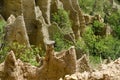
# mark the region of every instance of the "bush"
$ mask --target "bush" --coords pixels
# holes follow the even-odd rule
[[[93,27],[92,28],[95,35],[101,35],[103,31],[104,25],[104,24],[96,20],[96,21],[93,22]]]
[[[58,33],[56,33],[53,37],[53,38],[55,41],[55,50],[58,51],[64,50],[69,48],[72,44],[72,42],[68,41],[65,39],[64,40],[64,36],[62,34]]]
[[[87,27],[86,32],[83,37],[84,40],[86,44],[89,51],[90,55],[97,56],[102,56],[102,58],[106,58],[111,57],[112,59],[116,59],[116,58],[120,57],[119,54],[120,56],[120,48],[119,50],[120,46],[120,41],[116,38],[115,38],[112,36],[108,36],[102,37],[98,35],[94,35],[94,33],[91,27]]]
[[[111,26],[115,34],[114,35],[114,36],[119,38],[120,40],[120,12],[114,12],[109,16],[107,17],[107,21]]]
[[[69,18],[69,14],[64,10],[63,9],[59,9],[58,12],[57,12],[53,14],[52,15],[52,21],[56,22],[60,28],[71,27],[71,22]]]
[[[3,42],[4,32],[4,27],[6,24],[7,23],[3,20],[0,20],[0,44],[4,43]]]
[[[90,13],[92,10],[92,6],[93,8],[94,2],[96,0],[79,0],[80,9],[81,7],[82,9],[85,13]]]
[[[25,45],[21,45],[17,43],[13,43],[12,46],[6,46],[1,50],[0,55],[1,55],[0,58],[1,58],[0,62],[3,62],[7,53],[11,50],[13,50],[14,54],[15,52],[16,59],[19,59],[25,62],[27,62],[31,64],[36,66],[39,65],[36,61],[36,55],[39,54],[40,56],[44,56],[44,52],[41,48],[37,48],[33,47],[30,49],[28,49]]]
[[[104,58],[112,57],[110,58],[115,59],[119,57],[120,57],[119,54],[120,56],[120,49],[119,51],[120,47],[120,43],[118,39],[111,36],[107,36],[107,37],[100,39],[100,41],[96,43],[96,46],[95,44],[97,54],[102,54],[100,55]]]
[[[53,40],[55,40],[55,49],[56,51],[60,51],[65,49],[69,49],[67,48],[69,47],[73,44],[71,42],[66,40],[64,37],[65,34],[68,34],[72,32],[71,26],[71,22],[69,18],[69,13],[62,9],[59,9],[56,13],[52,14],[52,21],[57,23],[60,28],[62,32],[61,33],[55,32],[54,37],[53,35]]]

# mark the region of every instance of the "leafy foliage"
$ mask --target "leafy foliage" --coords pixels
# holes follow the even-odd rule
[[[90,13],[92,10],[92,8],[94,4],[95,0],[79,0],[79,4],[82,9],[85,13]]]
[[[117,12],[113,12],[110,16],[107,17],[107,21],[111,26],[114,32],[114,36],[119,38],[120,40],[120,12],[118,10]]]
[[[37,47],[36,49],[33,45],[33,47],[29,49],[24,45],[21,45],[17,43],[13,43],[12,46],[6,46],[0,51],[0,55],[2,55],[0,58],[1,58],[0,62],[2,62],[5,58],[6,54],[11,50],[15,53],[16,59],[20,59],[25,62],[27,62],[31,64],[36,66],[39,65],[36,61],[36,59],[35,59],[37,54],[41,55],[39,56],[44,56],[44,51],[40,48]]]
[[[95,35],[100,35],[102,33],[104,26],[104,24],[96,20],[96,21],[93,22],[93,27],[92,28],[94,32]]]
[[[120,57],[120,56],[117,55],[120,55],[120,49],[119,51],[120,45],[120,43],[118,39],[111,36],[108,36],[102,37],[98,35],[95,35],[91,28],[92,27],[89,27],[86,29],[86,33],[84,35],[84,40],[89,50],[89,53],[92,55],[98,56],[102,56],[102,58],[106,58],[111,57],[112,59],[116,59],[116,58]]]
[[[69,18],[69,14],[64,10],[63,9],[59,9],[58,12],[57,12],[53,14],[52,15],[52,21],[56,22],[60,28],[71,27],[71,22]]]
[[[0,20],[0,44],[3,43],[2,38],[3,40],[4,32],[4,27],[6,23],[4,20]]]
[[[64,36],[62,34],[56,33],[53,38],[55,41],[55,50],[58,51],[64,50],[69,48],[72,44],[72,42],[68,41],[65,39],[64,40]]]

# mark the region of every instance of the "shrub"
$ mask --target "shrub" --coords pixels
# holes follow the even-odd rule
[[[99,42],[95,43],[97,44],[95,45],[97,54],[102,54],[100,55],[104,58],[112,57],[110,58],[115,59],[119,57],[118,55],[120,55],[120,49],[119,51],[120,47],[120,43],[118,39],[111,36],[107,36],[107,37],[100,39]]]
[[[15,52],[16,59],[20,59],[25,62],[27,62],[31,64],[36,66],[39,65],[36,61],[36,55],[39,54],[40,56],[44,56],[44,51],[40,48],[37,47],[37,48],[33,46],[31,49],[26,48],[26,46],[25,45],[21,45],[17,43],[13,43],[12,46],[6,46],[2,49],[4,50],[1,50],[0,55],[2,55],[1,58],[0,62],[2,62],[5,58],[6,54],[11,50],[13,50],[14,54]]]
[[[120,45],[120,41],[116,38],[115,38],[112,36],[108,36],[102,37],[98,35],[94,35],[94,33],[91,27],[87,27],[86,31],[83,37],[84,40],[86,44],[89,51],[90,55],[98,56],[102,56],[102,58],[106,58],[111,57],[113,59],[114,59],[118,58],[120,54],[120,49],[119,51]]]
[[[96,21],[93,22],[93,24],[92,28],[94,32],[95,35],[101,35],[103,31],[104,25],[103,23],[96,20]]]
[[[92,10],[92,6],[94,5],[94,1],[96,0],[79,0],[80,9],[81,7],[82,9],[85,13],[90,13]]]
[[[120,12],[114,12],[109,16],[107,17],[107,21],[111,26],[115,34],[114,35],[114,36],[119,38],[120,40]]]
[[[55,50],[58,51],[64,50],[69,48],[72,44],[72,42],[68,41],[65,39],[64,40],[64,36],[62,34],[58,33],[56,33],[53,37],[53,38],[55,41]]]
[[[0,44],[3,43],[4,31],[4,27],[6,23],[4,20],[0,20]]]
[[[63,9],[59,9],[58,12],[57,12],[53,14],[52,15],[52,21],[56,22],[60,28],[71,27],[71,22],[69,18],[69,14],[64,10]]]

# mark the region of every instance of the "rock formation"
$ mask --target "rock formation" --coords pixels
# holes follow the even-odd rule
[[[43,65],[42,65],[39,67],[31,66],[30,64],[26,63],[23,62],[18,59],[17,61],[15,57],[15,56],[13,51],[12,51],[8,53],[6,59],[4,60],[6,61],[1,64],[0,65],[0,79],[3,80],[9,80],[7,79],[12,80],[47,80],[45,79],[52,80],[60,80],[58,79],[65,76],[63,75],[72,74],[76,72],[76,60],[75,51],[74,47],[72,47],[68,50],[57,53],[58,52],[54,52],[54,45],[53,47],[54,42],[52,41],[49,42],[47,42],[47,49],[45,58],[43,60]]]
[[[37,67],[33,66],[28,63],[23,62],[20,60],[15,58],[14,52],[12,51],[8,53],[4,62],[0,64],[0,79],[3,80],[47,80],[45,79],[50,80],[119,80],[120,78],[120,59],[118,59],[108,64],[103,64],[101,65],[99,70],[95,70],[93,71],[89,69],[87,60],[86,59],[84,55],[81,59],[80,58],[77,62],[76,57],[75,49],[76,48],[72,47],[67,50],[59,52],[55,52],[54,49],[54,45],[53,47],[54,41],[50,41],[48,42],[47,42],[46,54],[45,58],[42,59],[43,64],[39,67]],[[80,73],[81,72],[83,73]]]
[[[47,1],[45,2],[49,4],[39,3],[42,5],[39,5],[39,9],[40,8],[39,10],[37,6],[36,8],[36,4],[38,5],[39,2],[38,1],[30,0],[5,0],[1,2],[5,5],[2,5],[3,8],[2,13],[2,14],[5,19],[9,19],[7,18],[12,14],[16,17],[21,16],[19,15],[23,15],[23,18],[22,25],[24,21],[24,28],[25,26],[26,30],[22,31],[27,34],[29,39],[28,42],[29,40],[30,45],[40,46],[40,44],[42,48],[44,47],[45,49],[45,44],[44,46],[45,41],[49,40],[49,36],[47,28],[49,26],[48,23],[50,24],[50,2],[49,0],[45,0]],[[16,24],[19,26],[21,26],[20,23]],[[13,18],[13,21],[9,21],[12,22],[15,20]],[[8,41],[8,39],[10,38],[6,37]],[[13,30],[12,32],[14,32]],[[17,41],[16,39],[15,41]],[[43,11],[44,10],[46,11]],[[25,31],[27,32],[24,32]]]
[[[18,16],[16,19],[12,14],[8,19],[8,23],[5,28],[6,36],[5,34],[5,39],[10,45],[14,42],[18,42],[19,43],[28,46],[26,47],[30,47],[29,41],[26,29],[24,20],[23,16]]]
[[[3,7],[3,1],[5,0],[1,0],[0,5],[0,15],[2,13]]]
[[[78,13],[78,15],[80,26],[79,28],[80,32],[81,37],[85,31],[85,25],[86,27],[85,22],[85,21],[83,13],[80,8],[78,0],[71,0],[73,7]]]
[[[36,19],[36,29],[34,33],[37,33],[33,36],[37,38],[33,38],[37,40],[34,41],[35,45],[40,46],[44,49],[45,49],[45,45],[48,40],[49,42],[49,35],[48,30],[48,26],[45,22],[44,18],[43,18],[41,10],[40,11],[39,7],[35,7]]]
[[[50,10],[51,0],[36,0],[36,3],[40,8],[43,14],[43,16],[45,20],[46,23],[49,24],[50,24]]]
[[[72,29],[76,39],[79,39],[80,35],[79,27],[80,27],[79,21],[79,17],[78,13],[74,8],[72,4],[72,1],[70,0],[60,0],[63,4],[64,9],[71,14],[69,15],[72,22]]]
[[[89,63],[89,59],[88,61],[87,57],[85,53],[81,58],[77,60],[77,72],[84,72],[85,71],[90,72],[91,70]]]

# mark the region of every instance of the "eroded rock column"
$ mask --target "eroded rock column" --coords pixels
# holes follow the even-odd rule
[[[49,24],[50,24],[50,10],[51,0],[36,0],[36,4],[40,7],[41,10],[46,23]]]
[[[79,5],[78,0],[71,0],[73,7],[78,13],[80,26],[79,28],[80,32],[81,37],[85,31],[85,20],[82,12]]]
[[[80,35],[79,28],[80,26],[79,21],[79,17],[78,13],[74,8],[72,4],[71,0],[60,0],[63,4],[64,9],[68,12],[70,12],[70,15],[69,15],[72,22],[72,29],[76,39],[79,39]]]
[[[6,32],[5,39],[7,42],[7,43],[11,45],[13,42],[17,42],[21,44],[26,45],[28,47],[30,47],[29,40],[27,33],[27,30],[26,29],[24,20],[23,16],[18,16],[16,19],[12,14],[8,19],[8,23],[5,28],[6,28],[5,31]]]

